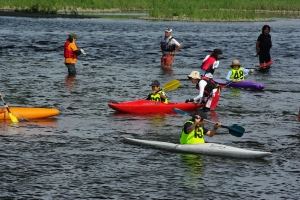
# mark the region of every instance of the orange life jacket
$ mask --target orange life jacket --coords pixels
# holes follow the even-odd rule
[[[75,55],[73,51],[68,48],[68,47],[71,42],[67,40],[64,45],[64,57],[67,58],[75,58],[75,60],[78,56],[76,54]]]

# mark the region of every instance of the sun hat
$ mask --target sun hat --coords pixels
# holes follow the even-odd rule
[[[153,80],[151,84],[148,86],[160,86],[160,82],[157,80]]]
[[[73,38],[77,39],[77,35],[74,33],[70,33],[68,36],[71,38]]]
[[[214,48],[213,53],[218,54],[223,54],[221,50],[222,49],[215,49]]]
[[[202,79],[200,77],[200,73],[197,71],[193,71],[186,77],[196,79]]]
[[[233,60],[231,66],[230,64],[231,67],[236,66],[241,66],[240,62],[237,60]]]
[[[167,32],[172,32],[172,29],[168,28],[164,31]]]

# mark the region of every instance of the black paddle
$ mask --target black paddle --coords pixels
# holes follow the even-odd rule
[[[230,134],[236,137],[242,137],[245,131],[245,129],[243,127],[236,125],[229,126],[221,125],[221,127],[226,128],[228,129]],[[176,108],[172,108],[175,112],[186,116],[191,116],[193,115],[189,113],[182,110]],[[203,119],[208,122],[216,124],[214,123],[217,123],[209,120]]]

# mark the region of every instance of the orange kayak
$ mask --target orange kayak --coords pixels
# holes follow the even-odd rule
[[[39,119],[51,117],[55,116],[59,114],[59,110],[58,110],[54,108],[38,108],[20,107],[9,107],[10,112],[16,117],[19,119],[29,119],[27,120],[34,119]],[[5,109],[1,109],[6,111],[5,113],[0,113],[0,120],[10,120],[10,118],[8,114],[8,111]]]

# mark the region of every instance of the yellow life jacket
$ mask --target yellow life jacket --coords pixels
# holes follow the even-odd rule
[[[194,121],[188,120],[184,123],[182,130],[182,132],[180,140],[180,144],[201,144],[205,143],[204,135],[204,131],[202,126],[197,125],[195,129],[188,134],[184,132],[184,125],[189,122],[193,124],[194,124]]]
[[[232,70],[232,75],[230,77],[231,80],[235,79],[241,81],[245,80],[244,79],[244,74],[242,70],[242,67],[239,67],[236,71],[234,68],[230,68],[231,72]]]
[[[156,94],[151,94],[150,96],[150,100],[155,101],[162,102],[166,104],[168,104],[168,99],[167,98],[163,101],[162,97],[161,99],[159,92],[160,93],[164,92],[162,90],[160,91]]]

